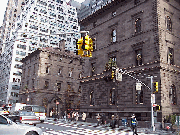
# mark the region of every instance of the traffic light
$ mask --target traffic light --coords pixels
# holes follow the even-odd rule
[[[158,91],[158,82],[153,82],[153,93],[159,92]]]
[[[113,79],[115,74],[113,70],[112,69],[111,75],[111,79]]]
[[[153,110],[156,111],[160,111],[161,110],[161,106],[159,105],[156,106],[156,108],[155,106]]]
[[[77,52],[76,50],[76,55],[81,55],[82,57],[83,53],[83,50],[81,48],[83,44],[83,38],[79,39],[77,39],[76,42],[76,46]]]
[[[92,57],[93,45],[93,39],[92,39],[87,35],[83,37],[82,38],[77,40],[76,43],[76,49],[77,49],[76,53],[77,55],[81,55],[83,57]]]
[[[92,39],[87,35],[83,37],[83,42],[82,49],[84,50],[88,50],[86,51],[90,50],[91,41]]]

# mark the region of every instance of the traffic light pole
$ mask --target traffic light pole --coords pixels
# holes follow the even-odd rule
[[[151,79],[151,125],[152,131],[155,131],[154,121],[154,117],[153,106],[153,100],[152,96],[153,92],[153,76],[149,77],[146,77]]]

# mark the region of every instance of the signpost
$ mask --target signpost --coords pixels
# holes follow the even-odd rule
[[[122,73],[119,72],[119,68],[117,68],[116,71],[116,80],[118,81],[122,81]]]
[[[149,77],[146,77],[151,79],[151,123],[152,131],[155,131],[154,120],[154,115],[153,108],[153,104],[155,104],[155,94],[153,94],[153,76]]]
[[[136,83],[136,90],[141,90],[141,85],[142,87],[141,83]]]
[[[179,128],[180,120],[180,116],[176,116],[176,123],[178,127],[178,135],[179,133]]]

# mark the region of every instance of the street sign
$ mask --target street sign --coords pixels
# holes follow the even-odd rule
[[[118,81],[122,81],[122,73],[119,73],[119,68],[117,68],[116,71],[116,80]]]
[[[141,85],[142,87],[141,83],[136,83],[136,90],[141,90]]]
[[[155,94],[151,94],[151,103],[153,103],[154,105],[155,101]]]
[[[153,107],[156,107],[157,105],[158,104],[153,104]]]

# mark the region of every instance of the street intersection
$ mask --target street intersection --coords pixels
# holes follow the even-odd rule
[[[41,128],[43,130],[44,134],[45,135],[111,135],[133,135],[133,132],[132,132],[130,127],[125,128],[123,127],[115,128],[114,130],[109,127],[103,126],[97,126],[97,123],[91,123],[83,122],[77,121],[79,122],[73,121],[66,121],[62,119],[55,121],[52,119],[48,119],[42,124],[41,124],[36,125]],[[153,133],[152,133],[150,129],[142,128],[138,128],[138,135],[173,135],[173,133],[171,132],[164,131],[160,130]]]

